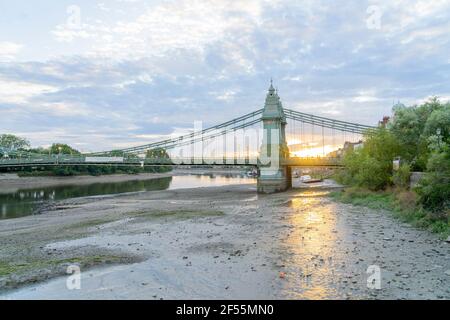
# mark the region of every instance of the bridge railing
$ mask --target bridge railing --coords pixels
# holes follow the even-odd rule
[[[181,158],[179,157],[171,159],[164,157],[145,158],[135,157],[113,157],[97,156],[93,157],[89,156],[82,156],[57,155],[53,156],[42,156],[23,158],[4,158],[0,159],[0,167],[16,166],[40,166],[63,165],[141,165],[139,166],[148,165],[255,165],[259,162],[256,158],[244,157],[185,157]]]

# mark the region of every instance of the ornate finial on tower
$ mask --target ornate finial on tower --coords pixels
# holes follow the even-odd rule
[[[273,86],[273,80],[271,77],[270,82],[269,93],[273,94],[275,91],[274,87]]]

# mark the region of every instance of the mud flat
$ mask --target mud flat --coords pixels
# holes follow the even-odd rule
[[[327,196],[329,186],[319,188],[297,189],[273,195],[257,196],[255,184],[148,192],[97,199],[87,198],[64,200],[61,204],[65,210],[56,209],[41,215],[0,221],[0,299],[168,299],[197,298],[212,299],[276,299],[280,298],[297,299],[450,299],[450,245],[427,232],[415,229],[392,218],[389,213],[335,202]],[[81,265],[81,290],[67,290],[65,270],[71,264]],[[380,269],[380,290],[367,287],[368,269],[371,265]]]

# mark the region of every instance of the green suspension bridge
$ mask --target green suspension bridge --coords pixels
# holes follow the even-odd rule
[[[11,150],[1,149],[0,168],[82,165],[113,165],[122,166],[137,165],[141,166],[176,165],[221,165],[234,166],[253,165],[259,168],[258,188],[259,192],[271,192],[284,190],[290,187],[290,167],[315,166],[334,167],[342,165],[340,153],[345,146],[359,143],[365,132],[376,129],[376,127],[332,119],[283,108],[280,97],[271,84],[266,97],[264,108],[208,128],[194,128],[192,133],[143,145],[116,150],[75,155],[59,154],[47,155],[37,154],[21,150]]]

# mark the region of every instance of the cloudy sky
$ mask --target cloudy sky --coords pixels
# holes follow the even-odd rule
[[[49,144],[56,141],[70,144],[84,151],[96,151],[142,144],[159,139],[163,136],[185,132],[197,120],[203,120],[205,127],[262,108],[270,77],[279,89],[285,107],[319,115],[366,124],[375,124],[384,115],[389,115],[393,102],[400,101],[406,104],[419,103],[431,95],[436,95],[447,101],[450,97],[450,0],[392,1],[209,0],[145,1],[136,0],[82,1],[50,0],[0,0],[0,133],[14,133],[28,138],[34,146]]]

